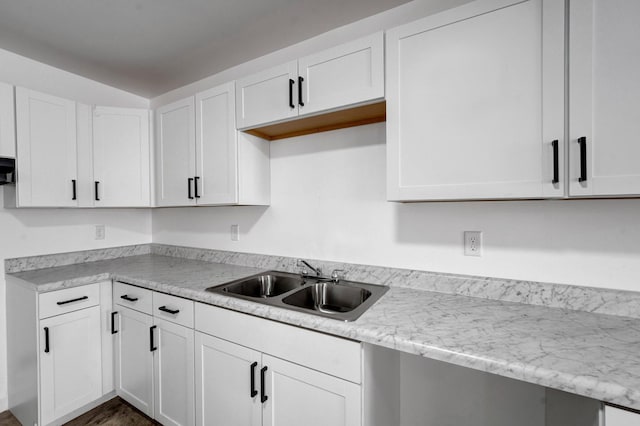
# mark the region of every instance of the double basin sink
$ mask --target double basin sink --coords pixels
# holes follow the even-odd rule
[[[388,287],[377,285],[344,281],[334,282],[323,278],[313,277],[303,277],[299,275],[275,271],[266,272],[207,289],[209,291],[273,306],[345,321],[354,321],[361,315],[387,291]]]

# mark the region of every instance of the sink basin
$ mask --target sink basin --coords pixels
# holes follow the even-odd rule
[[[309,285],[284,298],[283,303],[301,308],[318,311],[327,314],[342,313],[349,312],[359,306],[372,295],[371,291],[359,287],[349,286],[326,282]]]
[[[302,278],[300,275],[276,271],[269,271],[206,289],[208,291],[272,306],[344,321],[354,321],[381,297],[389,288],[384,286],[341,280],[338,284],[323,278],[311,277]]]
[[[248,278],[222,286],[222,292],[245,296],[255,298],[267,298],[277,296],[290,291],[301,287],[305,282],[298,276],[290,276],[282,274],[272,273],[267,273]]]

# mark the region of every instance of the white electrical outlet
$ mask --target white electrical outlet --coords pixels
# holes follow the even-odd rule
[[[231,225],[231,240],[234,241],[239,241],[240,237],[239,232],[239,225],[235,224],[237,225]]]
[[[482,256],[482,231],[464,231],[464,252],[465,256]]]
[[[98,240],[104,240],[105,238],[105,225],[96,225],[95,228],[95,239]]]

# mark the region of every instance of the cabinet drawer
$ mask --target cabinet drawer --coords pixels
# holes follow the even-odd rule
[[[186,299],[157,292],[153,292],[153,317],[164,319],[181,325],[192,329],[194,325],[194,302]]]
[[[150,315],[152,314],[152,291],[150,290],[119,282],[115,282],[113,293],[115,303]]]
[[[361,344],[357,342],[269,320],[200,303],[195,303],[195,326],[196,330],[271,355],[356,383],[361,383]]]
[[[45,293],[39,294],[39,317],[40,319],[70,312],[100,304],[100,296],[99,283],[92,284]]]

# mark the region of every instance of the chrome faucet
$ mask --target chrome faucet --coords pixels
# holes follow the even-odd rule
[[[305,273],[304,267],[306,266],[309,269],[315,273],[315,276],[319,278],[322,277],[322,273],[320,268],[316,268],[310,265],[309,263],[302,259],[298,259],[297,262],[297,268],[301,268],[300,273],[303,277],[305,276],[309,276],[309,275]]]

